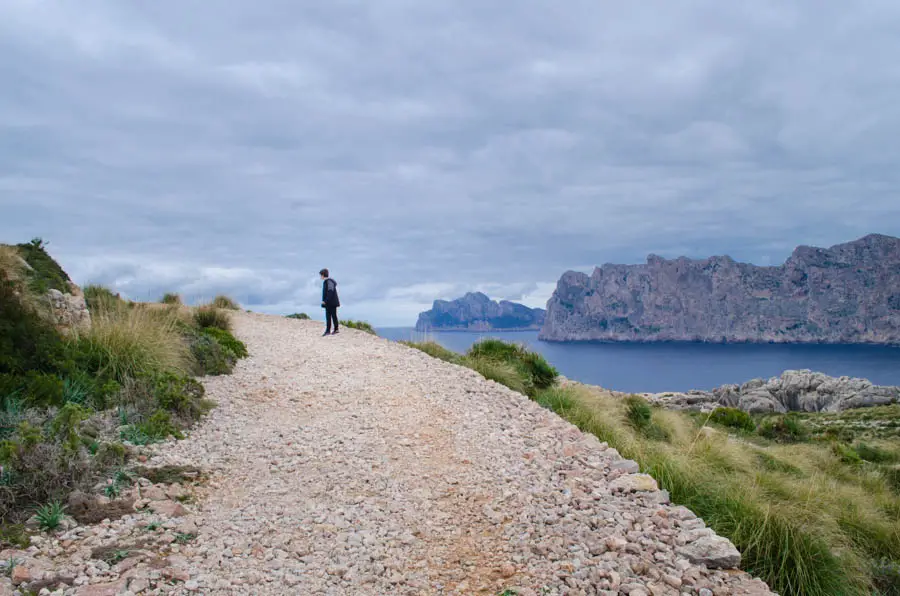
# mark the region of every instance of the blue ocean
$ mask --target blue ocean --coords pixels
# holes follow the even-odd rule
[[[463,352],[480,339],[490,337],[521,343],[542,354],[565,376],[573,380],[626,392],[686,391],[692,389],[710,389],[726,383],[740,383],[755,378],[776,376],[789,369],[809,369],[835,376],[843,375],[866,378],[879,385],[900,385],[900,348],[862,345],[711,344],[695,343],[557,343],[538,341],[536,331],[471,333],[465,332],[430,332],[427,337],[411,328],[378,328],[379,336],[394,340],[433,340],[453,351]]]

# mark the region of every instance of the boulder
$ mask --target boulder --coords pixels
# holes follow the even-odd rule
[[[741,557],[740,553],[729,540],[714,534],[706,534],[679,548],[678,553],[694,563],[700,565],[705,565],[709,568],[718,568],[727,569],[736,568],[740,565]]]
[[[89,331],[91,324],[91,316],[81,290],[75,284],[69,283],[69,293],[64,293],[54,289],[49,290],[46,296],[50,306],[50,310],[56,327],[65,333]]]

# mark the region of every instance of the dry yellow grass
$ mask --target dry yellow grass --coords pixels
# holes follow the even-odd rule
[[[177,326],[178,316],[175,312],[156,311],[151,309],[122,307],[99,313],[94,317],[90,331],[81,334],[74,340],[82,343],[102,364],[103,368],[120,381],[126,378],[137,378],[141,375],[158,372],[171,372],[185,374],[191,370],[190,352]]]
[[[708,427],[686,413],[652,408],[653,437],[630,424],[624,397],[578,384],[540,394],[537,400],[635,460],[671,492],[673,501],[689,506],[715,530],[733,540],[744,554],[745,568],[761,576],[782,594],[853,594],[892,593],[896,579],[882,561],[900,561],[900,497],[881,473],[842,460],[829,443],[772,444],[755,436],[729,435],[727,430]]]

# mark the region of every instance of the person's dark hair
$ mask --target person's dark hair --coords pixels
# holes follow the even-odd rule
[[[330,276],[327,268],[324,268],[320,272],[319,271],[320,275],[327,277],[326,278]]]

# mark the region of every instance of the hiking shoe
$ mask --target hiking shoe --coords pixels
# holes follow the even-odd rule
[[[324,337],[332,334],[328,333],[330,332],[326,332],[324,333],[323,333],[322,337]]]
[[[336,335],[339,333],[339,330],[336,330],[331,334]]]

